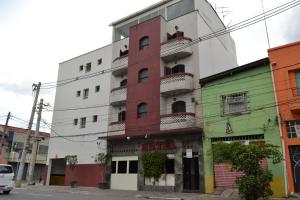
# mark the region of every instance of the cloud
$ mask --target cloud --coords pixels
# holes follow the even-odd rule
[[[286,18],[285,23],[286,21],[283,32],[283,36],[288,42],[292,42],[300,40],[300,29],[299,31],[300,23],[300,7],[296,7],[290,15]]]

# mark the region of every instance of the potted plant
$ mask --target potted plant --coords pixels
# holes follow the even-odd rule
[[[77,155],[66,155],[65,158],[67,165],[69,165],[70,168],[73,172],[74,174],[74,170],[78,162]],[[74,188],[77,186],[77,182],[76,180],[72,180],[70,183],[71,187]],[[72,179],[74,179],[73,177]],[[74,175],[73,176],[74,178]]]
[[[109,155],[104,153],[99,153],[97,154],[96,155],[94,161],[96,163],[100,165],[101,167],[101,165],[105,165],[106,164],[108,159],[109,159]],[[101,180],[103,181],[98,183],[98,187],[102,189],[108,189],[109,187],[108,183],[107,183],[103,180]],[[104,169],[105,170],[105,166]],[[105,175],[105,171],[104,172]]]

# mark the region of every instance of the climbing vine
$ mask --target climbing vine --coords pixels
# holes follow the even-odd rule
[[[166,155],[162,153],[158,152],[146,152],[142,155],[141,159],[144,172],[144,176],[148,178],[153,178],[156,180],[158,180],[163,172],[164,167],[166,159]]]

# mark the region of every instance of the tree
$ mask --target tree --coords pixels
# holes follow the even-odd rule
[[[263,169],[260,165],[260,161],[267,159],[272,160],[273,164],[281,163],[282,159],[282,155],[277,146],[261,143],[250,143],[249,145],[245,145],[239,142],[232,143],[218,143],[213,146],[213,154],[215,163],[221,163],[225,161],[231,163],[234,169],[244,173],[244,175],[240,177],[237,177],[236,182],[239,190],[239,194],[242,199],[251,200],[256,200],[259,198],[268,199],[273,193],[270,187],[270,183],[272,180],[272,173],[267,169]]]
[[[148,178],[153,178],[157,181],[160,177],[163,172],[163,168],[166,160],[166,155],[162,153],[158,152],[146,152],[142,155],[141,159],[144,172],[144,176]]]

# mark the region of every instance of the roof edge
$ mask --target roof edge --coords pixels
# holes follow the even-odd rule
[[[226,77],[226,76],[236,74],[247,70],[250,69],[261,66],[263,64],[269,64],[269,58],[267,57],[262,59],[254,61],[255,62],[248,63],[244,65],[218,73],[208,77],[203,78],[199,80],[199,84],[203,86],[204,85],[212,81]]]
[[[268,52],[278,50],[282,48],[286,48],[287,47],[296,45],[300,44],[300,41],[296,41],[298,42],[294,42],[290,43],[275,47],[268,49]]]

